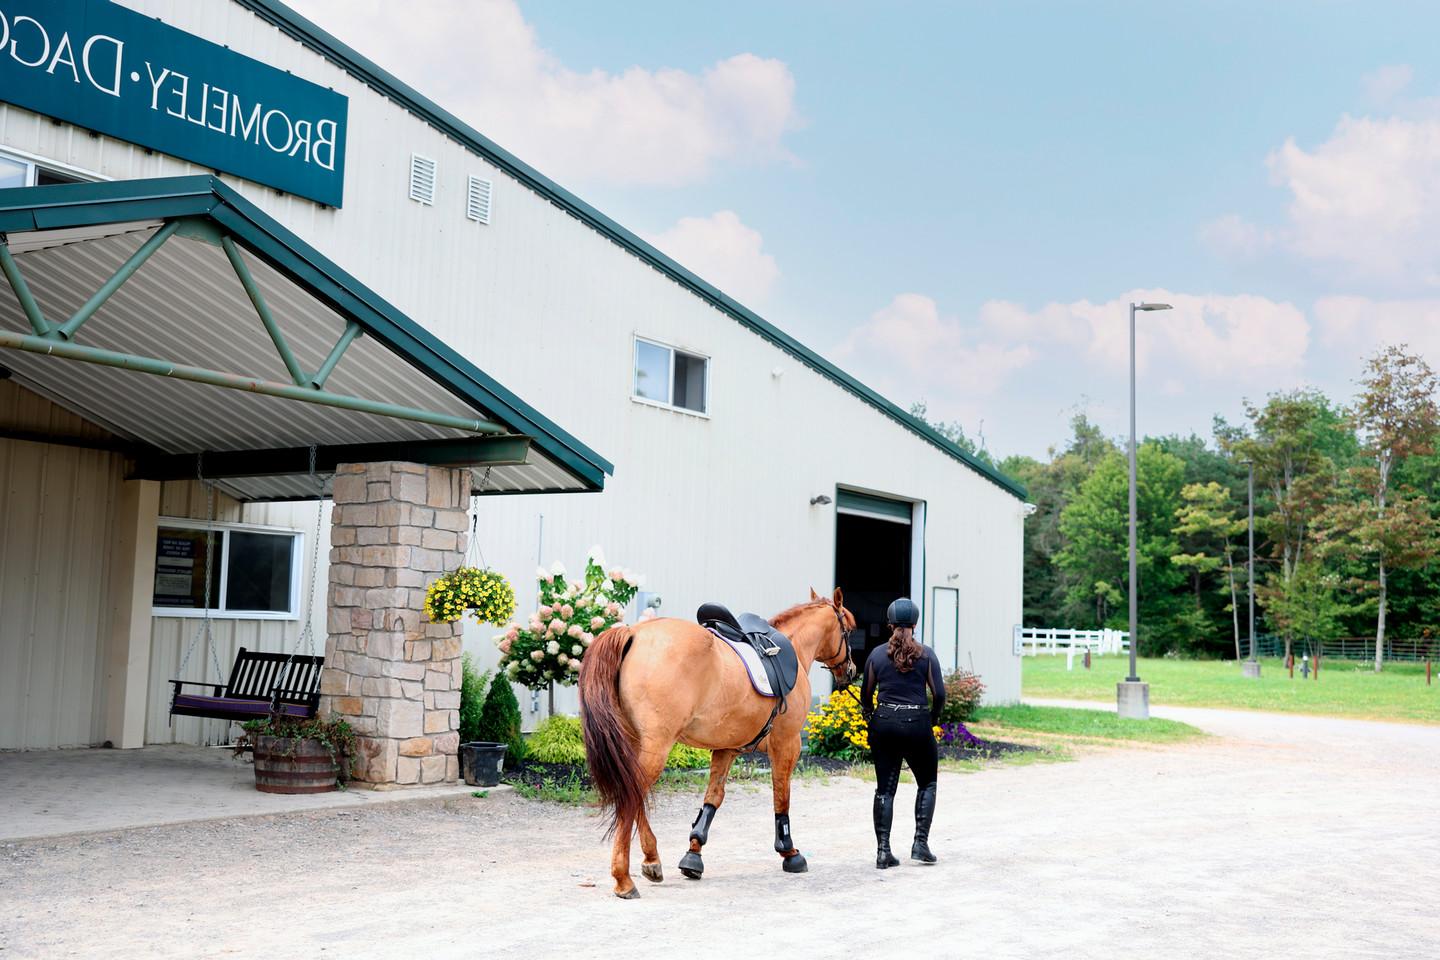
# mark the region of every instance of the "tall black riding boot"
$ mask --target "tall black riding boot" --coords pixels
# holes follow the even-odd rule
[[[915,808],[916,830],[910,858],[926,864],[934,864],[937,859],[928,847],[928,836],[934,815],[936,798],[936,784],[932,783],[917,792]]]
[[[877,793],[874,798],[873,815],[877,844],[876,869],[884,869],[899,865],[899,860],[893,854],[890,847],[890,835],[893,816],[894,795]]]

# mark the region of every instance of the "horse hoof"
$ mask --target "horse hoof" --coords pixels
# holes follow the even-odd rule
[[[704,870],[703,860],[699,854],[689,851],[681,860],[679,866],[682,875],[693,880],[700,880]]]
[[[803,873],[808,871],[808,864],[803,855],[797,852],[783,860],[782,865],[783,870],[788,873]]]
[[[638,890],[632,886],[628,891],[616,891],[615,895],[619,898],[627,900],[637,899],[641,896]]]
[[[658,883],[663,881],[663,873],[661,865],[658,863],[651,864],[647,863],[642,865],[642,873],[644,877],[652,882]]]

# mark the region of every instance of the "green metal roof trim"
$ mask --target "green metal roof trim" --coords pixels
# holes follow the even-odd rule
[[[538,194],[567,211],[775,345],[1017,497],[1026,498],[1024,486],[974,457],[932,428],[659,251],[645,241],[473,129],[450,113],[278,0],[235,0],[301,43],[308,46],[384,96],[388,97],[453,139],[466,146]]]
[[[0,232],[22,232],[191,216],[208,217],[228,230],[238,241],[344,316],[354,319],[364,330],[463,401],[487,411],[516,430],[533,438],[533,443],[580,480],[596,490],[603,489],[605,474],[613,474],[615,467],[543,415],[215,177],[197,176],[16,188],[0,191]]]

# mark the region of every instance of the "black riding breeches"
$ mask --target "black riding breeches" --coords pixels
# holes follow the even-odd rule
[[[922,789],[937,780],[938,751],[927,710],[897,712],[887,711],[882,705],[869,721],[869,742],[877,776],[876,794],[892,796],[896,793],[902,762],[908,766],[917,783],[917,787]]]

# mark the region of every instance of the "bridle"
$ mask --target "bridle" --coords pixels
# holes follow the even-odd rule
[[[831,603],[831,609],[837,619],[838,637],[838,643],[836,651],[827,657],[821,657],[819,661],[829,669],[833,670],[839,667],[842,654],[846,662],[851,662],[849,647],[846,641],[846,631],[840,605]]]

